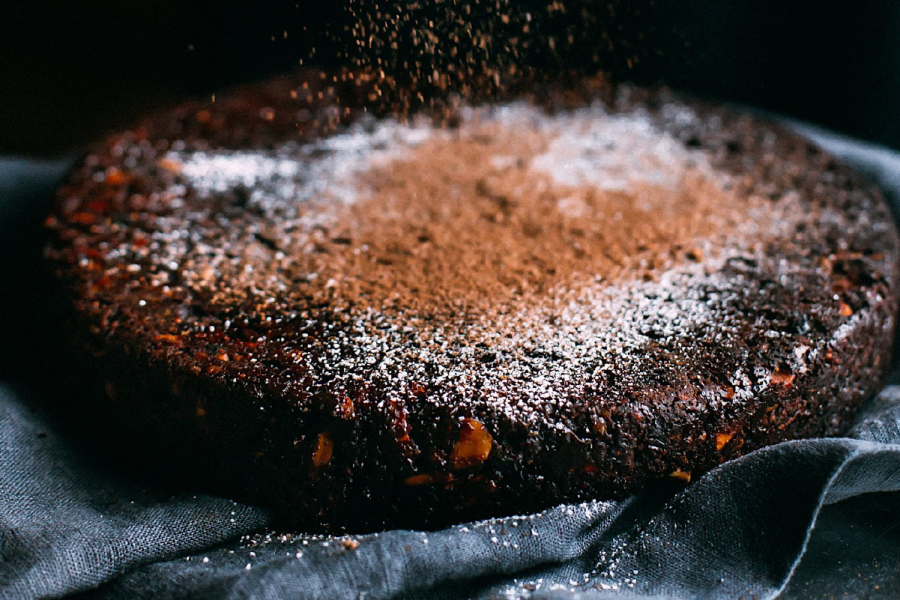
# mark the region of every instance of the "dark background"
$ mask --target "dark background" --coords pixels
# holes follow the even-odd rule
[[[263,1],[96,0],[92,2],[33,0],[0,11],[0,154],[51,156],[76,149],[113,127],[122,126],[141,113],[192,96],[207,96],[232,84],[294,67],[316,45],[315,59],[304,64],[341,64],[334,50],[346,42],[340,28],[347,23],[346,2]],[[900,148],[900,3],[893,0],[832,1],[828,0],[632,0],[623,4],[635,13],[609,22],[610,30],[646,50],[646,57],[625,74],[643,82],[660,81],[710,97],[756,105],[825,125],[851,135]],[[581,68],[579,55],[573,52],[569,66]],[[533,0],[522,0],[521,4],[547,4]]]

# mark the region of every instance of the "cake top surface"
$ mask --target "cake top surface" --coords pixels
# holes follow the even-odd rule
[[[581,415],[612,411],[731,410],[791,381],[848,329],[865,320],[874,281],[893,281],[896,240],[890,216],[878,192],[805,141],[771,124],[657,92],[620,88],[614,98],[585,89],[493,106],[462,107],[449,127],[422,116],[400,121],[337,102],[334,90],[315,80],[282,82],[235,95],[213,105],[189,105],[109,140],[86,158],[60,193],[59,209],[49,224],[59,239],[55,246],[97,322],[116,323],[110,337],[137,340],[147,352],[177,369],[198,369],[261,400],[278,396],[302,409],[324,401],[351,412],[358,403],[425,402],[491,421],[507,419],[579,433]]]

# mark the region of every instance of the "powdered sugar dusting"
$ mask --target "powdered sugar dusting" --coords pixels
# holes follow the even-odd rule
[[[545,129],[553,138],[546,151],[535,158],[532,167],[549,175],[556,183],[572,186],[594,186],[606,191],[625,191],[639,183],[645,183],[672,189],[678,186],[686,168],[703,168],[708,174],[711,170],[704,156],[688,152],[680,142],[654,128],[648,116],[640,113],[628,115],[610,115],[595,106],[574,110],[546,122]],[[527,109],[520,108],[515,112],[526,113],[513,116],[513,111],[503,113],[509,126],[529,113]]]
[[[702,169],[706,173],[712,172],[702,153],[687,151],[679,141],[656,130],[646,114],[612,115],[598,104],[550,117],[525,101],[489,109],[468,107],[463,112],[468,129],[494,124],[508,129],[523,128],[532,130],[550,141],[543,152],[530,159],[531,169],[547,175],[556,183],[567,186],[592,186],[609,191],[623,191],[639,182],[674,189],[678,185],[686,168]],[[284,184],[276,193],[283,200],[302,202],[313,200],[331,200],[349,204],[372,192],[361,187],[361,176],[392,161],[408,157],[410,152],[431,138],[447,138],[450,132],[432,127],[422,118],[409,123],[386,119],[378,121],[368,118],[355,123],[346,131],[311,144],[289,143],[276,150],[169,152],[166,158],[178,164],[192,186],[202,194],[223,193],[237,186],[254,187],[276,180]],[[490,159],[496,168],[503,169],[515,164],[515,156],[497,154]],[[256,194],[258,201],[265,194]]]
[[[278,182],[280,186],[273,191],[279,198],[298,202],[321,201],[335,201],[346,204],[356,202],[364,191],[360,189],[360,176],[375,168],[402,157],[428,139],[443,132],[419,120],[411,125],[388,119],[378,121],[366,117],[355,123],[346,131],[312,144],[287,143],[276,150],[242,150],[209,152],[169,152],[166,159],[181,165],[181,172],[201,194],[223,193],[239,185],[254,191],[250,201],[263,202],[271,199],[272,190],[253,190],[265,183]]]
[[[221,293],[222,274],[229,283],[228,298],[240,291],[280,304],[279,295],[313,294],[347,317],[322,340],[321,357],[303,367],[335,389],[348,389],[374,376],[390,394],[402,395],[417,381],[431,381],[440,392],[426,397],[428,402],[464,406],[542,425],[551,406],[591,397],[600,381],[617,379],[622,390],[646,385],[646,373],[670,370],[676,380],[692,357],[683,354],[696,332],[718,326],[724,345],[732,343],[740,323],[720,319],[742,291],[740,277],[722,272],[731,259],[761,259],[759,240],[788,233],[797,221],[796,198],[788,196],[777,206],[729,194],[730,177],[711,168],[707,155],[658,130],[645,112],[610,115],[600,104],[550,115],[524,102],[494,108],[467,108],[458,130],[439,130],[421,122],[362,121],[343,133],[312,144],[288,144],[273,152],[174,153],[191,185],[202,193],[219,193],[239,183],[251,189],[251,202],[269,216],[249,231],[278,250],[274,260],[268,252],[209,262],[217,246],[206,245],[194,258],[208,265],[209,281],[191,280]],[[732,379],[710,382],[705,402],[715,404],[727,388],[741,399],[752,397],[754,382],[737,366]],[[259,288],[260,273],[271,274],[266,288]],[[565,421],[555,420],[552,427],[567,431]],[[696,118],[682,107],[681,121]],[[351,301],[358,294],[365,294],[365,304]],[[189,273],[205,272],[191,263]]]
[[[290,179],[297,175],[301,166],[294,160],[269,156],[263,151],[235,151],[231,153],[220,153],[210,154],[201,151],[186,155],[176,152],[169,153],[167,159],[179,165],[182,173],[198,191],[204,194],[224,193],[239,185],[252,187],[261,181],[275,178],[282,179]]]

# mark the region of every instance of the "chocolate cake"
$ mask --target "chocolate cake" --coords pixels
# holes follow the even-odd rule
[[[375,115],[367,108],[379,89],[365,80],[306,72],[237,90],[210,103],[189,103],[103,141],[82,159],[58,192],[46,253],[72,304],[73,337],[90,375],[103,382],[107,397],[83,410],[110,419],[127,449],[164,472],[178,473],[194,486],[269,506],[294,526],[329,531],[429,526],[541,509],[564,501],[625,496],[654,481],[688,480],[735,456],[782,440],[842,433],[862,401],[875,391],[889,357],[897,305],[898,234],[881,192],[813,144],[773,122],[672,94],[591,80],[542,88],[502,104],[457,107],[449,114]]]

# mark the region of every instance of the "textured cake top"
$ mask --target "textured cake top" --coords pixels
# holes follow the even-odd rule
[[[653,422],[670,412],[713,411],[723,415],[771,396],[828,353],[834,341],[865,321],[867,306],[882,300],[876,281],[893,287],[896,234],[879,193],[798,137],[759,121],[691,104],[669,94],[620,89],[612,99],[590,87],[500,105],[462,108],[447,127],[425,118],[375,118],[351,103],[337,104],[334,89],[313,76],[308,82],[283,82],[207,105],[193,105],[110,140],[88,157],[60,193],[59,212],[48,223],[58,234],[54,254],[78,288],[80,307],[112,341],[139,347],[171,368],[202,373],[267,402],[353,414],[366,401],[374,411],[394,403],[432,404],[494,424],[510,421],[571,436],[600,431],[612,412],[626,410]]]

